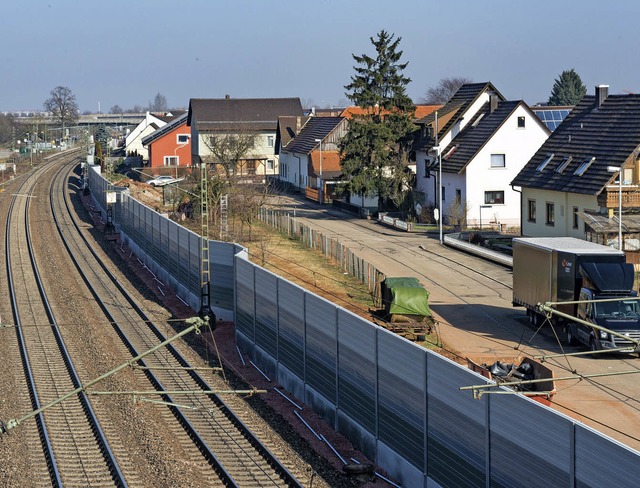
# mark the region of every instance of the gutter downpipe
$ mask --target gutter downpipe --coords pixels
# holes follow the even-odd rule
[[[301,179],[301,158],[294,153],[293,152],[293,156],[298,159],[298,171],[298,182],[296,182],[296,186],[297,186],[299,190],[301,187],[300,183]]]

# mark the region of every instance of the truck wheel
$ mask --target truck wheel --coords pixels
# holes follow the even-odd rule
[[[573,334],[572,327],[568,324],[566,327],[566,341],[568,345],[572,346],[576,345],[577,342],[575,337]]]

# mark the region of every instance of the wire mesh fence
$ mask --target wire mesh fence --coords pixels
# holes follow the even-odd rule
[[[367,286],[377,299],[379,291],[379,284],[386,277],[377,268],[355,254],[347,247],[336,239],[325,234],[303,223],[299,219],[285,211],[262,208],[259,213],[260,220],[267,225],[285,234],[289,237],[297,239],[310,248],[317,250],[334,261],[339,267],[341,271],[347,273]]]

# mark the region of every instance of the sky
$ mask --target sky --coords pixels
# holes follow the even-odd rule
[[[98,2],[93,0],[11,0],[0,4],[0,67],[0,111],[41,110],[53,87],[66,85],[75,95],[81,112],[108,112],[115,104],[125,109],[138,105],[146,107],[158,92],[166,97],[169,107],[188,107],[189,98],[224,98],[300,97],[305,107],[334,107],[348,104],[344,89],[354,72],[353,54],[375,55],[370,39],[383,29],[401,38],[402,61],[409,63],[404,73],[412,79],[407,89],[416,104],[441,78],[462,76],[477,82],[490,81],[509,101],[522,99],[531,105],[547,101],[555,79],[565,70],[574,68],[592,95],[596,84],[609,84],[609,93],[640,93],[640,64],[635,65],[640,48],[638,30],[639,0],[319,0],[139,0]]]

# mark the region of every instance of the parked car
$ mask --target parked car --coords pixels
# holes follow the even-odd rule
[[[175,183],[183,180],[183,178],[175,178],[171,176],[165,175],[157,176],[152,179],[145,182],[150,185],[155,187],[164,186],[168,184]]]

